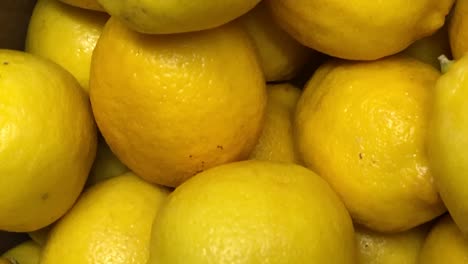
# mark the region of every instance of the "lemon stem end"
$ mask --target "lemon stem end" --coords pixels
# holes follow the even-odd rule
[[[455,63],[454,62],[453,60],[449,60],[446,55],[443,54],[438,57],[438,59],[440,64],[441,72],[444,74],[448,71],[451,65]]]

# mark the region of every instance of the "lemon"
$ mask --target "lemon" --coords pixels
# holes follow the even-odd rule
[[[384,234],[361,227],[356,227],[356,236],[358,248],[358,264],[418,264],[419,254],[429,229],[427,225],[423,225],[404,232],[392,234]]]
[[[97,0],[60,0],[61,2],[74,6],[82,8],[87,9],[98,11],[104,11],[104,10]]]
[[[440,71],[440,65],[438,57],[442,55],[450,56],[451,52],[450,45],[448,38],[447,26],[442,27],[442,28],[432,35],[419,40],[415,42],[405,50],[404,49],[403,53],[433,66]]]
[[[128,173],[95,185],[85,191],[74,207],[55,225],[43,250],[41,264],[65,263],[71,264],[120,263],[131,264],[145,264],[149,254],[149,245],[152,223],[159,207],[168,195],[168,190],[148,183],[131,173]]]
[[[463,235],[460,230],[448,214],[436,223],[430,232],[424,244],[420,254],[420,264],[443,264],[447,263],[454,264],[464,264],[468,263],[468,240]]]
[[[136,0],[117,1],[113,0],[97,0],[108,13],[116,17],[131,28],[139,32],[146,33],[158,34],[179,33],[204,30],[217,27],[235,19],[246,13],[261,1],[259,0],[225,0],[221,1],[187,0],[170,1]]]
[[[151,182],[169,186],[176,186],[197,173],[211,167],[236,160],[247,159],[256,143],[262,128],[266,102],[265,82],[252,45],[246,33],[233,24],[201,32],[170,35],[144,35],[131,30],[112,17],[104,29],[93,55],[90,82],[90,96],[96,120],[102,134],[111,149],[122,162],[138,175]]]
[[[257,49],[263,71],[267,81],[277,81],[288,80],[295,76],[308,60],[312,59],[314,55],[314,51],[305,47],[280,28],[273,19],[264,2],[263,2],[238,20],[244,27],[252,39]]]
[[[403,50],[416,40],[432,34],[444,24],[444,20],[455,0],[414,0],[410,2],[406,0],[381,1],[367,0],[352,0],[348,1],[336,0],[266,0],[275,18],[283,28],[304,45],[335,57],[357,60],[373,60],[397,53]]]
[[[468,26],[468,20],[466,15],[468,12],[468,1],[464,0],[456,1],[455,7],[453,13],[449,22],[449,34],[450,44],[454,58],[457,59],[461,58],[468,50],[468,46],[467,42],[468,38],[468,34],[467,30]]]
[[[342,203],[326,182],[310,170],[294,164],[278,163],[262,161],[242,161],[219,166],[198,174],[181,185],[169,196],[167,201],[161,208],[153,225],[150,250],[150,259],[148,264],[163,264],[240,263],[244,264],[265,263],[273,264],[286,263],[319,263],[340,264],[355,263],[355,248],[354,231],[350,217]]]
[[[38,244],[31,240],[28,240],[5,252],[2,256],[3,257],[20,264],[39,264],[40,256],[41,252],[41,248]]]
[[[51,224],[66,212],[76,200],[82,189],[95,156],[96,146],[96,130],[88,99],[73,76],[57,65],[47,60],[19,51],[0,50],[0,176],[0,194],[0,230],[23,232],[33,231]]]
[[[450,67],[447,73],[438,80],[435,91],[435,97],[432,110],[430,131],[428,143],[429,157],[438,189],[443,200],[453,218],[465,235],[468,235],[468,206],[465,202],[468,198],[468,192],[466,185],[468,182],[468,159],[467,155],[468,139],[466,136],[468,132],[468,105],[465,103],[468,98],[468,56],[464,56]]]
[[[104,25],[108,18],[107,14],[72,7],[55,0],[39,0],[34,9],[29,25],[26,42],[26,51],[49,59],[62,66],[75,76],[85,91],[88,91],[89,76],[92,52],[101,33]]]
[[[97,150],[96,157],[87,180],[87,186],[93,185],[97,183],[120,175],[125,173],[129,171],[127,167],[123,164],[120,161],[113,153],[103,138],[99,137]]]
[[[440,74],[431,66],[411,58],[397,56],[371,62],[356,62],[333,60],[321,66],[308,83],[298,103],[295,121],[296,140],[301,158],[305,164],[329,182],[334,189],[342,198],[355,222],[380,232],[394,232],[407,230],[430,220],[444,212],[444,208],[434,184],[426,153],[426,134],[433,88]]]
[[[292,127],[293,129],[293,119],[296,105],[302,91],[290,84],[276,84],[267,86],[267,91],[268,95],[265,122],[261,135],[257,144],[250,155],[250,159],[283,162],[299,163],[299,157],[295,148]]]

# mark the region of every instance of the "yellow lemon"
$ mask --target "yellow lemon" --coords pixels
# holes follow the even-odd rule
[[[426,134],[433,88],[440,74],[431,66],[411,58],[397,56],[371,62],[353,62],[338,60],[333,60],[321,66],[308,83],[298,103],[295,121],[296,140],[301,157],[305,164],[329,182],[341,197],[356,222],[376,231],[387,232],[404,231],[430,220],[444,212],[444,207],[434,184],[426,153]]]
[[[0,230],[23,232],[32,231],[47,226],[63,215],[75,202],[83,187],[95,156],[96,146],[96,130],[88,99],[73,76],[57,65],[47,60],[19,51],[0,50],[0,176],[0,226]]]
[[[468,234],[468,204],[461,201],[467,201],[468,197],[468,190],[466,187],[468,183],[468,158],[467,154],[468,140],[468,106],[466,102],[468,99],[468,56],[464,56],[450,67],[447,73],[438,80],[435,91],[435,97],[432,110],[430,131],[429,136],[429,156],[437,186],[443,200],[454,220],[459,226],[466,236]]]
[[[283,28],[304,45],[335,57],[357,60],[372,60],[400,52],[416,40],[432,34],[444,24],[444,20],[455,0],[414,0],[410,2],[406,0],[381,1],[369,0],[352,0],[348,1],[336,0],[266,0],[275,18]]]
[[[444,264],[448,263],[453,264],[464,264],[468,263],[468,240],[463,235],[460,230],[450,217],[448,214],[436,223],[430,232],[424,244],[420,254],[420,264]]]
[[[162,187],[151,185],[133,174],[128,173],[95,185],[84,192],[74,207],[55,225],[43,250],[41,264],[84,264],[107,263],[145,264],[148,259],[151,230],[152,223],[159,207],[168,195],[168,190]]]
[[[108,0],[97,0],[108,13],[118,18],[128,26],[136,31],[144,33],[160,34],[177,33],[196,31],[218,27],[246,13],[261,1],[259,0],[226,0],[220,1],[190,0],[173,1],[131,0],[122,1]]]
[[[423,225],[404,232],[392,234],[384,234],[361,227],[356,227],[356,235],[358,250],[358,264],[418,264],[419,254],[426,237],[428,229],[427,225]]]
[[[22,243],[4,253],[2,256],[3,257],[8,259],[14,263],[23,264],[39,264],[41,249],[40,245],[31,240]]]
[[[276,24],[266,6],[263,2],[238,20],[242,24],[252,39],[257,49],[263,71],[267,81],[275,81],[288,80],[295,76],[308,60],[310,60],[316,52],[304,46],[298,42]]]
[[[445,26],[432,35],[419,40],[415,42],[405,50],[404,49],[403,53],[419,60],[426,63],[430,64],[436,68],[436,69],[440,70],[440,63],[438,57],[442,55],[450,56],[451,52],[450,45],[448,37],[447,27]]]
[[[97,150],[96,157],[87,180],[87,186],[93,185],[97,183],[120,175],[125,173],[129,171],[127,167],[115,156],[103,138],[99,137]]]
[[[277,84],[275,85],[268,85],[267,90],[268,95],[265,122],[261,135],[257,144],[250,155],[250,159],[283,162],[299,163],[299,157],[295,148],[292,127],[293,129],[293,120],[297,102],[302,91],[290,84]]]
[[[61,2],[74,6],[82,8],[87,9],[98,11],[104,11],[104,10],[97,0],[60,0]]]
[[[457,0],[455,6],[453,13],[449,22],[449,32],[450,44],[454,58],[457,59],[461,58],[468,50],[468,19],[466,14],[468,13],[468,1],[464,0]]]
[[[237,263],[248,264],[313,263],[344,264],[356,263],[354,231],[350,217],[343,204],[325,181],[311,171],[295,164],[277,163],[261,161],[242,161],[219,166],[201,173],[185,182],[174,191],[160,210],[153,225],[150,252],[150,260],[147,264],[172,264]]]
[[[97,123],[110,148],[122,162],[138,175],[151,182],[169,186],[176,186],[188,178],[205,169],[228,162],[247,158],[258,140],[263,123],[266,101],[266,92],[264,79],[252,45],[246,33],[232,24],[211,30],[201,32],[170,35],[144,35],[131,30],[112,17],[106,26],[93,54],[90,82],[90,96]]]
[[[101,33],[104,25],[108,18],[107,14],[92,11],[84,10],[64,4],[56,0],[39,0],[36,5],[31,18],[28,30],[26,45],[26,51],[49,59],[62,66],[75,76],[85,91],[88,91],[89,76],[92,52]]]

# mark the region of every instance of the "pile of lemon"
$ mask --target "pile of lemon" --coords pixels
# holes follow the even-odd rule
[[[401,0],[385,1],[363,0],[233,0],[215,1],[193,0],[38,0],[30,19],[24,51],[0,49],[0,231],[0,245],[14,233],[28,234],[31,238],[3,253],[0,264],[393,264],[468,264],[468,54],[468,0]]]

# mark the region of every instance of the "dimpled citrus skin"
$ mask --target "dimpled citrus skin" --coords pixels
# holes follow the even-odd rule
[[[430,220],[439,215],[445,210],[435,187],[426,154],[426,135],[432,92],[439,74],[432,66],[410,58],[397,56],[371,62],[352,62],[333,60],[321,66],[308,83],[298,103],[295,121],[296,141],[301,158],[305,164],[329,182],[343,200],[355,221],[371,229],[383,232],[391,232],[404,231]]]
[[[219,166],[198,174],[180,186],[169,196],[167,201],[160,210],[153,224],[149,264],[216,264],[221,263],[254,264],[312,263],[351,264],[356,263],[355,237],[351,219],[343,204],[325,181],[308,169],[294,164],[279,163],[260,161],[242,161]]]
[[[368,0],[352,0],[348,1],[336,0],[266,0],[276,20],[281,26],[301,43],[318,51],[340,58],[358,60],[372,60],[391,55],[403,50],[416,40],[433,33],[443,25],[445,18],[455,0],[416,0],[409,2],[405,0],[382,1]]]
[[[468,191],[467,187],[468,181],[468,157],[467,153],[468,139],[466,136],[468,133],[468,105],[466,102],[468,98],[468,56],[464,56],[449,67],[449,70],[438,81],[435,90],[435,97],[432,112],[429,132],[428,151],[431,165],[439,192],[448,210],[455,221],[465,235],[468,235],[468,204],[461,201],[467,201],[468,197]]]
[[[96,151],[96,129],[88,99],[73,76],[57,65],[47,60],[19,51],[0,50],[0,176],[0,226],[0,230],[23,232],[33,231],[51,224],[65,213],[74,203],[81,191],[91,167]]]
[[[256,46],[264,74],[267,81],[282,81],[291,79],[300,71],[307,61],[316,57],[316,52],[304,46],[298,42],[276,24],[265,4],[262,2],[252,10],[240,18],[239,21],[244,27]]]
[[[468,12],[468,0],[458,0],[455,5],[454,11],[450,21],[449,22],[449,34],[450,44],[454,58],[457,59],[461,58],[468,50],[468,19],[466,15]]]
[[[446,215],[435,224],[427,237],[420,254],[419,264],[443,264],[447,263],[454,264],[464,264],[468,263],[468,241],[454,222],[449,215]]]
[[[146,264],[149,254],[149,245],[152,223],[160,206],[166,198],[169,191],[162,187],[149,184],[131,173],[127,173],[93,186],[84,192],[74,207],[57,224],[51,231],[49,238],[43,250],[40,264],[94,264],[99,263],[128,264]]]
[[[49,59],[60,65],[72,73],[86,92],[88,91],[91,59],[92,53],[97,41],[108,18],[108,15],[103,13],[85,10],[67,5],[55,0],[39,0],[35,7],[29,24],[26,42],[26,51]]]
[[[62,2],[73,6],[82,8],[87,9],[98,11],[104,11],[104,10],[97,0],[59,0]]]
[[[384,234],[372,231],[362,227],[356,227],[356,234],[358,249],[358,263],[361,264],[418,264],[419,254],[429,229],[427,225],[423,225],[409,230],[407,231],[394,234]]]
[[[175,0],[165,1],[143,0],[97,0],[109,14],[118,18],[125,23],[131,28],[139,32],[154,34],[162,34],[179,33],[197,31],[218,27],[246,13],[261,1],[259,0],[230,0],[216,1],[194,0]]]
[[[261,135],[256,146],[250,155],[250,159],[283,162],[300,163],[298,154],[295,147],[293,135],[293,120],[297,102],[301,94],[301,90],[290,84],[276,84],[267,86],[268,98],[265,122]]]
[[[197,173],[211,167],[232,161],[246,159],[255,145],[262,129],[266,102],[266,91],[264,79],[252,45],[246,33],[234,25],[227,25],[216,29],[193,33],[170,35],[144,35],[131,30],[112,17],[106,26],[94,52],[90,80],[90,96],[97,124],[111,149],[122,162],[138,175],[151,182],[169,186],[176,186]]]

